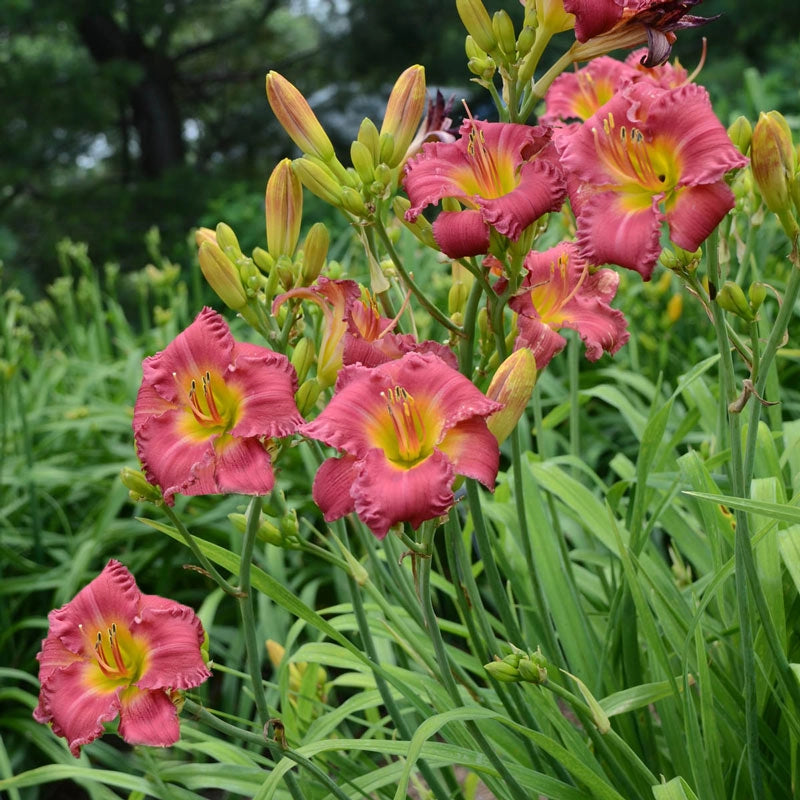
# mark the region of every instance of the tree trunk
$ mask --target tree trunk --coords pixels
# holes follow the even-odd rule
[[[142,71],[142,79],[128,90],[128,101],[140,148],[140,162],[142,173],[148,177],[155,177],[171,166],[183,163],[185,150],[182,134],[182,121],[172,89],[176,71],[168,57],[145,46],[138,32],[124,31],[112,17],[104,13],[90,13],[77,20],[78,32],[96,62],[101,63],[116,59],[122,59],[137,64]]]

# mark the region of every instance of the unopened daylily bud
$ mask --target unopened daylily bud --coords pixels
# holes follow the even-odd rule
[[[196,244],[198,247],[205,241],[216,243],[216,234],[214,230],[208,228],[202,227],[195,230],[195,234],[194,235]]]
[[[404,158],[417,130],[426,105],[425,70],[421,65],[415,65],[406,69],[397,80],[390,95],[380,132],[381,136],[388,133],[393,137],[394,147],[390,158],[380,160],[392,167],[397,166]]]
[[[394,137],[391,132],[387,131],[381,134],[379,138],[379,163],[382,163],[388,166],[392,159],[395,148],[395,144]]]
[[[748,295],[751,308],[754,314],[757,313],[766,298],[767,290],[766,284],[759,282],[755,282],[749,286]]]
[[[754,178],[764,201],[768,208],[779,215],[788,211],[791,202],[789,194],[790,185],[794,177],[796,165],[796,155],[789,126],[784,117],[777,110],[766,113],[762,112],[753,132],[751,144],[751,165]]]
[[[259,522],[256,532],[256,538],[265,543],[280,547],[287,546],[286,538],[276,526],[267,519],[262,517]],[[239,533],[244,533],[247,527],[247,519],[246,515],[239,513],[230,513],[228,518]]]
[[[732,142],[743,155],[747,155],[751,143],[752,135],[752,125],[746,117],[739,115],[727,129],[728,135]]]
[[[448,314],[452,317],[454,314],[463,312],[468,297],[470,292],[470,289],[466,282],[458,281],[452,283],[448,293]]]
[[[413,223],[406,220],[405,213],[410,207],[410,202],[406,197],[396,196],[392,202],[392,207],[398,219],[421,243],[430,248],[436,250],[440,250],[433,236],[431,223],[421,213]]]
[[[313,408],[322,391],[322,387],[319,380],[312,378],[305,381],[299,388],[295,396],[295,400],[300,414],[304,416],[308,414]]]
[[[523,681],[539,685],[547,682],[548,676],[546,662],[538,651],[532,654],[527,658],[521,659],[518,666],[518,670],[520,677]]]
[[[530,52],[536,38],[536,32],[531,26],[524,26],[517,39],[517,52],[519,56],[523,56]]]
[[[260,272],[251,258],[243,257],[238,264],[241,281],[249,297],[252,296],[266,285],[266,279]]]
[[[374,171],[375,180],[373,183],[373,187],[377,184],[380,188],[380,190],[375,192],[374,193],[379,195],[392,181],[392,170],[384,163],[378,163]]]
[[[553,34],[569,30],[575,27],[575,16],[565,11],[563,0],[537,0],[536,7],[537,21],[539,26],[543,28],[550,33]]]
[[[212,289],[229,308],[235,311],[241,311],[247,304],[247,298],[239,272],[236,266],[223,252],[217,244],[204,240],[199,247],[198,256],[201,269],[206,280]]]
[[[511,434],[529,402],[537,377],[537,371],[535,358],[531,350],[525,347],[521,347],[510,355],[500,366],[494,376],[486,393],[488,398],[504,404],[503,408],[487,418],[487,426],[500,444]]]
[[[271,70],[266,77],[266,90],[269,103],[275,115],[290,137],[303,152],[314,155],[325,161],[333,159],[335,155],[333,145],[305,99],[297,88],[277,72]]]
[[[341,187],[341,206],[347,211],[355,216],[362,218],[366,218],[371,215],[360,193],[356,190],[348,186]]]
[[[517,669],[504,661],[494,661],[484,665],[484,669],[496,680],[500,682],[518,682],[521,680],[520,675]]]
[[[252,253],[252,257],[254,262],[262,272],[268,274],[274,265],[275,261],[273,257],[263,248],[255,247]]]
[[[497,41],[502,52],[510,58],[514,58],[516,51],[516,36],[513,23],[508,13],[504,10],[498,10],[492,17],[492,28],[494,37]]]
[[[457,11],[467,32],[472,36],[476,44],[486,52],[490,53],[497,48],[498,43],[493,30],[492,21],[483,3],[479,0],[456,0]]]
[[[292,161],[292,168],[304,186],[315,195],[328,203],[340,208],[342,204],[342,187],[331,170],[325,167],[323,163],[307,157],[303,157]]]
[[[738,316],[747,321],[751,321],[754,317],[753,312],[745,297],[744,293],[739,285],[731,281],[726,281],[721,288],[717,289],[716,302],[725,310]]]
[[[465,39],[465,51],[468,59],[481,59],[486,58],[488,54],[481,48],[477,44],[471,35],[467,35]]]
[[[369,118],[365,118],[360,125],[357,140],[362,144],[367,147],[372,157],[372,163],[375,164],[379,163],[380,149],[380,139],[378,130],[374,123]]]
[[[316,357],[314,344],[308,337],[303,337],[295,346],[291,359],[291,362],[296,371],[298,381],[302,383],[305,379],[311,366],[314,362]]]
[[[313,224],[307,234],[303,246],[303,261],[301,273],[303,285],[309,285],[313,283],[321,272],[324,266],[328,251],[330,238],[328,230],[324,223],[318,222]]]
[[[243,255],[240,246],[237,236],[231,227],[224,222],[220,222],[216,227],[215,235],[216,241],[220,248],[227,256],[233,260],[240,258]]]
[[[683,302],[683,296],[680,294],[673,294],[668,300],[666,308],[666,316],[670,324],[676,323],[682,314]]]
[[[131,499],[135,502],[146,501],[156,503],[162,502],[162,494],[159,488],[149,483],[141,471],[125,467],[120,471],[120,479],[124,486],[129,490]]]
[[[350,152],[352,164],[361,181],[364,186],[368,186],[374,181],[374,170],[375,164],[372,153],[369,147],[361,142],[357,140],[351,143]]]
[[[488,56],[483,59],[469,59],[467,66],[470,72],[485,81],[490,81],[496,72],[496,62]]]
[[[302,221],[303,200],[302,191],[302,184],[292,168],[292,161],[286,157],[278,163],[272,172],[267,183],[265,199],[266,233],[268,251],[275,259],[281,255],[292,256],[296,248]]]
[[[270,661],[275,668],[279,667],[285,655],[285,648],[280,644],[274,640],[268,639],[265,643],[266,648]]]

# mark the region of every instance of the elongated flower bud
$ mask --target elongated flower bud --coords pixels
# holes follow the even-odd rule
[[[370,186],[374,179],[374,173],[375,163],[372,152],[368,146],[360,141],[356,140],[351,143],[350,152],[352,164],[361,181],[364,186]]]
[[[728,136],[737,148],[743,155],[747,155],[751,143],[753,130],[751,124],[747,118],[741,115],[734,120],[727,130]]]
[[[510,435],[520,418],[529,401],[536,382],[537,374],[536,362],[531,350],[525,347],[521,347],[509,356],[500,366],[494,376],[486,393],[489,398],[504,404],[503,408],[487,418],[487,426],[500,444]]]
[[[456,8],[464,26],[475,42],[481,49],[488,53],[497,49],[498,45],[492,26],[492,21],[485,6],[481,0],[456,0]]]
[[[747,321],[751,321],[754,317],[753,311],[746,299],[743,291],[739,285],[731,281],[726,281],[718,291],[716,297],[717,304],[727,311],[734,314]]]
[[[334,158],[335,152],[331,141],[300,91],[284,77],[275,71],[270,71],[266,77],[266,91],[269,103],[275,115],[294,143],[305,153],[312,154],[326,161]]]
[[[294,350],[291,357],[291,362],[294,367],[297,374],[298,382],[302,383],[305,379],[311,366],[315,361],[316,357],[314,344],[308,337],[303,337],[295,346]]]
[[[790,204],[789,188],[794,176],[796,164],[796,155],[789,126],[784,117],[777,110],[766,113],[762,112],[753,132],[751,147],[751,160],[753,176],[766,205],[772,211],[779,214],[786,211]]]
[[[131,498],[134,502],[147,501],[154,503],[158,503],[162,501],[162,493],[158,488],[147,481],[143,473],[139,470],[123,467],[120,473],[120,478],[124,486],[129,490]]]
[[[304,186],[314,194],[330,204],[338,207],[342,207],[342,188],[332,171],[326,168],[323,163],[308,157],[303,157],[292,161],[292,168]]]
[[[296,248],[301,226],[303,202],[301,182],[293,170],[291,160],[287,158],[279,162],[271,174],[266,187],[265,206],[267,246],[269,254],[276,259],[282,255],[292,256]]]
[[[328,251],[330,238],[329,233],[324,223],[318,222],[313,224],[307,234],[303,246],[303,261],[301,273],[303,285],[309,285],[313,283],[321,272],[324,266]]]
[[[236,266],[223,252],[215,242],[203,241],[200,245],[198,254],[201,270],[206,280],[213,290],[228,307],[235,311],[240,311],[247,306],[247,298],[239,272]]]
[[[492,30],[502,52],[510,58],[513,58],[516,52],[516,36],[511,18],[505,10],[500,10],[495,12],[492,18]]]
[[[396,82],[390,95],[380,132],[381,135],[388,133],[393,137],[394,145],[390,158],[383,159],[388,166],[395,167],[401,162],[418,128],[426,103],[425,67],[414,65],[403,72]]]

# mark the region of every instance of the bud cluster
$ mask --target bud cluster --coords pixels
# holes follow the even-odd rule
[[[502,658],[495,656],[495,660],[483,666],[487,672],[499,682],[526,682],[536,684],[543,684],[548,681],[547,662],[538,648],[535,652],[527,652],[511,645],[512,652]]]

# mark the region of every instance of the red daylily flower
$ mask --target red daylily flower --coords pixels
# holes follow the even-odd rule
[[[284,355],[255,345],[235,341],[225,320],[210,308],[205,308],[188,328],[159,353],[143,360],[143,378],[134,409],[133,428],[137,451],[149,482],[160,486],[168,504],[176,492],[191,495],[221,493],[268,494],[275,480],[264,439],[291,435],[303,421],[293,400],[297,387],[296,372]]]
[[[669,58],[676,30],[700,26],[717,18],[706,18],[690,15],[686,13],[702,0],[564,0],[564,9],[575,15],[575,32],[577,41],[583,43],[602,38],[603,42],[596,42],[602,53],[623,47],[631,47],[647,40],[647,53],[642,62],[647,68],[662,64]],[[583,58],[587,59],[598,53],[588,51]]]
[[[318,471],[311,491],[327,522],[355,511],[376,536],[382,539],[393,525],[407,521],[415,528],[425,521],[445,514],[455,502],[452,486],[457,474],[475,478],[491,489],[498,471],[499,453],[497,442],[486,426],[485,418],[503,407],[482,394],[470,381],[433,354],[412,353],[370,369],[358,364],[342,368],[333,399],[315,420],[301,427],[300,433],[343,451],[343,457],[326,459]]]
[[[684,250],[695,251],[734,204],[734,196],[722,178],[727,171],[744,166],[748,160],[735,148],[713,111],[706,90],[692,83],[668,91],[647,80],[627,85],[582,125],[562,130],[556,142],[567,177],[570,200],[577,219],[577,240],[582,256],[593,264],[612,263],[638,271],[648,281],[661,250],[659,242],[662,222],[667,221],[671,240]]]
[[[403,184],[411,202],[405,218],[412,223],[424,208],[445,198],[455,198],[466,208],[460,212],[440,212],[433,224],[433,235],[442,252],[453,258],[483,254],[489,249],[490,227],[516,241],[525,229],[545,213],[559,210],[565,195],[563,174],[550,141],[552,132],[547,127],[478,121],[470,118],[465,120],[459,132],[461,138],[452,143],[434,142],[423,145],[421,153],[405,164]]]
[[[619,281],[619,275],[611,269],[601,269],[591,272],[587,263],[582,259],[573,243],[563,243],[544,252],[531,251],[523,264],[526,272],[521,285],[521,291],[511,299],[509,305],[519,315],[517,321],[519,332],[514,348],[527,347],[533,352],[539,371],[548,364],[552,357],[564,348],[566,341],[557,331],[563,327],[578,331],[586,347],[587,358],[593,361],[598,360],[604,351],[614,354],[628,341],[627,321],[621,311],[611,308],[609,304],[616,293]]]
[[[39,702],[32,715],[38,722],[51,723],[54,734],[66,738],[72,755],[79,756],[81,747],[102,735],[104,723],[119,717],[119,734],[127,743],[166,747],[179,739],[179,722],[175,703],[179,691],[200,685],[211,675],[200,653],[205,634],[200,621],[190,608],[168,599],[141,593],[131,573],[119,562],[111,559],[102,572],[65,605],[49,613],[49,631],[38,654],[40,689]]]

